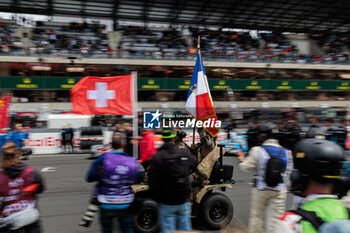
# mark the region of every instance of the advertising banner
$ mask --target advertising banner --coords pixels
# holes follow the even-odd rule
[[[254,91],[265,90],[288,91],[298,90],[303,91],[320,91],[324,90],[341,91],[350,91],[350,81],[312,80],[269,80],[227,79],[208,79],[209,86],[211,91],[227,90],[229,87],[233,90],[250,90]],[[17,89],[15,90],[26,89],[34,90],[38,89],[61,90],[70,90],[83,77],[0,77],[0,89]],[[191,79],[173,78],[138,78],[138,90],[182,90],[187,91],[190,87]]]

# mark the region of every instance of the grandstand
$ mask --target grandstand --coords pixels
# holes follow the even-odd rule
[[[346,10],[350,7],[350,3],[344,2],[316,1],[284,1],[280,0],[236,1],[225,0],[218,3],[202,0],[178,1],[151,0],[139,1],[123,0],[117,1],[107,0],[99,1],[95,0],[77,1],[36,0],[29,2],[8,0],[0,2],[0,11],[4,12],[46,15],[51,17],[60,16],[80,18],[79,22],[38,21],[30,27],[23,26],[13,19],[0,19],[0,97],[9,94],[14,95],[15,108],[19,110],[39,111],[43,103],[50,103],[50,111],[70,109],[69,90],[81,78],[88,75],[102,76],[117,75],[138,71],[138,94],[141,108],[182,107],[187,93],[188,82],[192,74],[196,50],[197,36],[201,35],[201,49],[216,106],[223,109],[240,107],[347,106],[350,98],[350,68],[349,64],[350,42],[350,19]],[[108,31],[106,26],[97,22],[87,23],[87,19],[109,19],[113,24],[113,31]]]

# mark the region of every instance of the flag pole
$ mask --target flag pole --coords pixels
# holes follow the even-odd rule
[[[133,155],[137,160],[138,158],[138,143],[134,140],[137,138],[138,134],[138,116],[137,107],[138,109],[137,100],[137,78],[137,73],[138,72],[134,71],[132,73],[132,84],[133,106],[133,146]]]
[[[193,130],[193,135],[192,144],[195,144],[195,135],[196,125],[195,123]],[[198,35],[197,43],[197,47],[199,53],[200,51],[200,35]]]

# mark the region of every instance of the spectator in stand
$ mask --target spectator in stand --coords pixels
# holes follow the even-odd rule
[[[155,137],[154,133],[152,129],[144,129],[143,136],[140,143],[140,158],[138,162],[140,162],[145,169],[147,169],[151,160],[153,155],[157,152],[157,150],[155,146]]]

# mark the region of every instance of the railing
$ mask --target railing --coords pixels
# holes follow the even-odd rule
[[[108,52],[107,49],[86,51],[82,49],[77,50],[67,49],[56,50],[40,49],[34,50],[27,48],[20,48],[18,49],[13,49],[7,52],[0,51],[0,56],[21,56],[44,57],[65,57],[74,56],[84,58],[93,58],[130,59],[162,60],[186,60],[190,61],[195,60],[196,54],[184,52],[174,52],[161,54],[159,53],[154,53],[147,51],[137,51],[134,55],[124,51],[119,53],[115,51],[113,52]],[[279,56],[269,57],[263,57],[249,56],[244,57],[235,55],[221,55],[202,52],[202,56],[205,61],[243,62],[258,63],[276,63],[299,64],[327,64],[348,65],[350,64],[350,60],[330,60],[331,56],[327,56],[322,59],[314,59],[307,57],[304,58],[297,55],[283,57]]]

